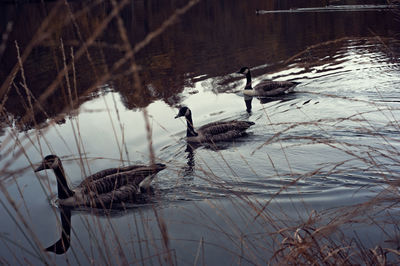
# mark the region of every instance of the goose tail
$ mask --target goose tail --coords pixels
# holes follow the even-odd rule
[[[254,122],[250,121],[238,121],[237,124],[237,130],[245,130],[249,128],[251,126],[255,124]]]
[[[139,188],[147,189],[149,188],[151,183],[158,172],[166,168],[166,165],[161,163],[155,163],[157,164],[150,165],[149,168],[151,169],[152,173],[144,178],[139,184]]]
[[[249,126],[249,127],[256,124],[254,123],[256,122],[249,121],[245,121]]]
[[[293,88],[300,84],[300,82],[292,81],[290,82],[293,84],[292,88]]]
[[[166,168],[166,165],[161,163],[157,163],[155,164],[150,166],[151,168],[152,166],[154,170],[160,171]]]
[[[156,175],[157,174],[152,174],[148,176],[142,180],[139,184],[139,188],[143,189],[147,189],[149,188],[151,183]]]

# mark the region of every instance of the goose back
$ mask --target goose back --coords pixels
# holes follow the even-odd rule
[[[201,142],[210,142],[212,143],[225,141],[229,141],[246,135],[245,131],[233,130],[221,134],[213,135],[209,135],[205,134],[201,139]]]
[[[258,84],[254,87],[255,90],[259,90],[268,91],[274,90],[279,88],[283,88],[287,89],[293,87],[293,86],[298,84],[298,83],[286,81],[265,81]]]
[[[85,179],[78,187],[82,188],[82,193],[87,194],[94,193],[98,195],[114,191],[115,189],[129,184],[134,186],[138,189],[140,185],[146,177],[155,175],[158,172],[165,168],[165,165],[161,164],[157,164],[153,166],[133,166],[131,171],[128,170],[121,172],[103,176],[103,177],[91,180],[90,182]],[[121,168],[116,168],[114,169],[110,169],[104,170],[107,172],[113,172]],[[129,169],[131,167],[125,167]]]
[[[198,131],[201,132],[206,135],[216,135],[225,133],[231,131],[243,131],[247,129],[252,125],[254,125],[254,122],[243,121],[239,121],[233,120],[234,121],[219,122],[215,122],[207,124],[199,128]]]
[[[203,137],[202,142],[214,142],[227,141],[244,136],[246,134],[245,131],[247,129],[252,125],[254,125],[254,122],[244,121],[238,121],[234,121],[222,122],[216,122],[200,127],[199,131]]]
[[[89,176],[84,180],[82,182],[79,186],[85,186],[85,184],[93,182],[93,181],[101,179],[107,176],[112,175],[118,173],[122,173],[134,170],[139,168],[143,168],[148,167],[145,165],[133,165],[129,166],[116,168],[111,168],[102,170],[96,173]]]
[[[292,89],[298,84],[297,82],[281,81],[265,81],[256,85],[254,88],[255,93],[257,94],[257,93],[262,95],[269,96],[280,94],[287,92]]]

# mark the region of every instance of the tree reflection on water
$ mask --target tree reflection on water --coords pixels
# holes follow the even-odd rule
[[[162,100],[173,107],[181,102],[180,93],[202,79],[221,77],[213,85],[218,92],[235,86],[237,79],[229,76],[241,65],[266,66],[254,71],[255,76],[273,72],[282,67],[282,62],[311,45],[348,36],[389,35],[392,17],[378,12],[344,14],[338,17],[335,13],[295,14],[271,14],[256,16],[255,9],[266,10],[287,9],[295,7],[318,7],[324,4],[319,1],[244,1],[236,0],[228,2],[220,0],[216,1],[202,1],[186,13],[177,24],[166,30],[136,54],[134,60],[129,60],[115,68],[115,64],[126,55],[117,20],[113,19],[90,46],[84,46],[87,41],[109,16],[113,9],[109,2],[92,3],[70,2],[65,9],[65,3],[48,2],[39,4],[17,5],[2,4],[0,13],[3,18],[0,27],[3,33],[10,21],[14,21],[0,65],[0,81],[10,81],[9,77],[15,77],[10,84],[2,84],[1,97],[8,96],[4,104],[6,112],[20,130],[27,130],[51,118],[62,116],[105,91],[115,91],[119,93],[124,104],[128,109],[142,108],[157,100]],[[178,8],[183,6],[187,1],[154,1],[135,1],[124,7],[120,13],[131,46],[135,45],[160,26]],[[70,66],[67,76],[62,75],[53,92],[32,111],[30,101],[34,103],[39,99],[64,68],[64,64]],[[16,42],[22,55],[32,40],[36,40],[30,53],[22,63],[23,71],[18,66]],[[135,87],[132,72],[133,62],[139,66],[140,88]],[[42,29],[47,17],[52,15],[58,18]],[[98,82],[107,73],[111,78],[100,84]],[[76,52],[84,47],[83,55],[76,58]],[[360,26],[349,28],[349,23]],[[377,4],[386,1],[369,1]],[[71,108],[71,98],[75,103]],[[12,71],[17,65],[17,72]]]

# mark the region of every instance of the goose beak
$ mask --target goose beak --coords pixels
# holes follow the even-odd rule
[[[180,117],[179,113],[178,115],[175,116],[175,119]]]
[[[45,169],[43,164],[40,164],[34,171],[34,172],[38,172],[44,170]]]

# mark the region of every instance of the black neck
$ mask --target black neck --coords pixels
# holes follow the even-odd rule
[[[246,75],[247,82],[246,83],[245,89],[249,89],[250,90],[252,89],[251,84],[251,75],[249,70]]]
[[[199,136],[197,135],[199,134],[195,132],[193,126],[192,118],[190,114],[189,116],[186,116],[187,126],[187,137]]]
[[[54,168],[54,172],[56,176],[57,180],[58,196],[59,199],[65,199],[73,196],[75,194],[74,193],[68,186],[64,172],[63,168],[61,165]]]
[[[46,251],[53,252],[57,254],[64,254],[69,249],[70,245],[70,241],[71,221],[71,211],[70,209],[62,208],[60,214],[61,218],[62,230],[61,237],[57,242],[50,246],[46,248]]]

